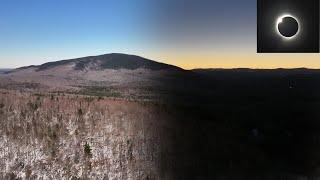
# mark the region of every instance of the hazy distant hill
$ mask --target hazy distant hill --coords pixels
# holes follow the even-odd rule
[[[231,76],[236,75],[237,77],[242,76],[242,77],[247,76],[255,76],[253,75],[260,76],[280,76],[301,75],[314,75],[319,74],[320,76],[320,70],[316,69],[299,68],[291,69],[285,69],[281,68],[275,69],[255,69],[243,68],[240,68],[236,69],[193,69],[192,71],[200,74],[209,76],[214,77],[220,77],[225,75],[230,77]]]
[[[6,73],[12,70],[10,69],[0,69],[0,74]]]

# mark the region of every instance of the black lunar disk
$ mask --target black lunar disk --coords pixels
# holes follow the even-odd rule
[[[319,7],[320,0],[257,0],[257,50],[258,53],[319,53],[319,22],[320,24]]]
[[[281,35],[285,37],[292,37],[297,34],[297,33],[299,29],[299,25],[296,19],[292,17],[284,17],[278,24],[278,30]]]

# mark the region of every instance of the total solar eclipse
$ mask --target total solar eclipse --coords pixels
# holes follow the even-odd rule
[[[260,53],[319,53],[319,0],[308,0],[306,1],[302,0],[257,0],[257,52]]]
[[[299,24],[298,19],[290,15],[284,15],[286,16],[282,16],[277,19],[277,30],[279,34],[280,35],[284,38],[287,39],[291,39],[298,35],[299,29]]]

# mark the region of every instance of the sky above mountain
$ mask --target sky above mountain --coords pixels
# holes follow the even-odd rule
[[[50,61],[116,52],[120,53],[135,54],[188,69],[195,68],[228,68],[245,67],[258,68],[299,67],[320,68],[319,55],[315,54],[256,54],[256,0],[164,0],[64,0],[30,0],[26,1],[14,0],[2,0],[0,8],[0,68],[11,68],[34,64],[40,64]]]

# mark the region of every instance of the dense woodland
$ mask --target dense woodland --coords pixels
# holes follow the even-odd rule
[[[181,73],[177,76],[160,78],[161,86],[146,85],[136,86],[119,86],[87,85],[73,91],[49,91],[39,90],[37,86],[29,86],[16,83],[1,85],[0,102],[0,144],[0,174],[3,179],[153,179],[213,179],[222,180],[231,179],[276,180],[315,179],[320,177],[320,110],[320,72],[316,70],[297,69],[293,70],[259,70],[239,69],[237,70],[195,70]]]

